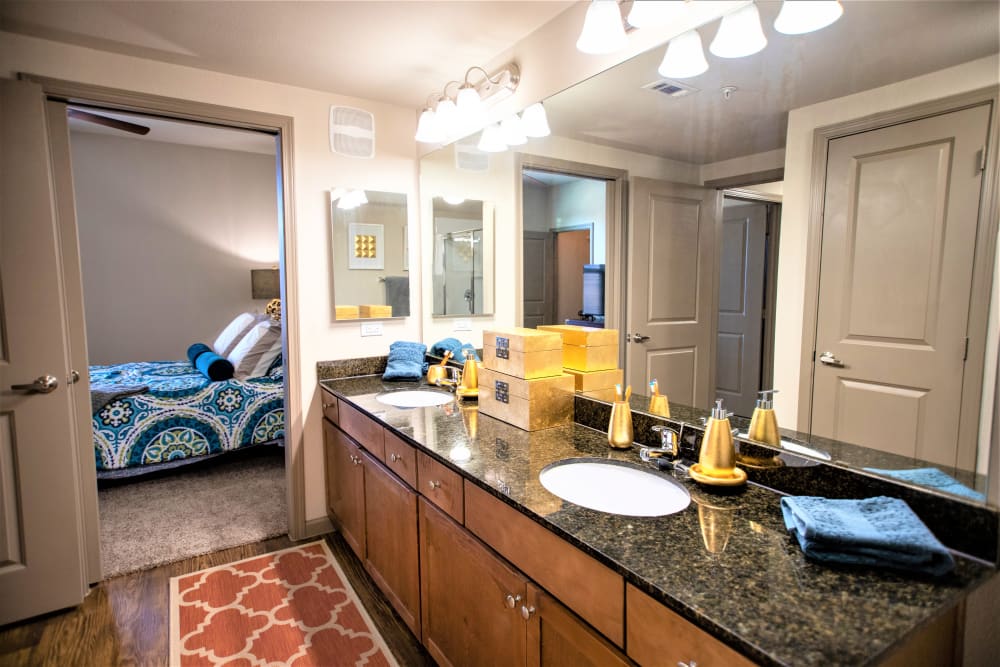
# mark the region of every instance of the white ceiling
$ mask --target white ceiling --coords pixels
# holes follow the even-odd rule
[[[681,82],[701,90],[683,97],[673,99],[641,87],[662,78],[656,72],[666,48],[661,46],[545,100],[545,104],[553,134],[702,165],[784,147],[789,110],[898,81],[993,54],[1000,50],[1000,3],[958,0],[930,2],[845,1],[842,19],[820,31],[802,36],[789,36],[774,32],[773,23],[781,2],[757,0],[768,44],[762,52],[732,61],[708,54],[708,47],[717,30],[718,20],[699,29],[710,67],[706,73]],[[720,91],[726,85],[739,89],[726,101]]]

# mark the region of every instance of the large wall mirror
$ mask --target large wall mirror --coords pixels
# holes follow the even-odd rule
[[[336,320],[385,319],[410,315],[410,282],[408,260],[408,210],[406,194],[368,190],[337,188],[330,192],[331,220],[331,239],[333,263],[333,288]]]
[[[749,417],[757,390],[775,388],[795,406],[778,412],[779,424],[799,430],[792,437],[811,446],[806,455],[861,468],[897,471],[938,470],[961,484],[943,491],[981,500],[986,487],[997,342],[996,310],[990,311],[997,226],[991,171],[970,173],[976,188],[958,185],[932,195],[940,203],[961,197],[973,217],[961,260],[948,265],[974,267],[954,301],[969,304],[968,312],[950,316],[969,326],[948,348],[959,374],[950,389],[932,388],[921,378],[873,379],[861,372],[862,356],[887,359],[891,345],[911,352],[941,338],[937,330],[917,330],[939,317],[929,291],[914,289],[940,277],[920,258],[942,253],[942,226],[958,214],[936,215],[924,203],[938,168],[903,164],[887,157],[920,152],[902,146],[912,135],[915,147],[939,146],[938,139],[917,137],[924,128],[909,124],[896,149],[875,145],[877,122],[900,125],[915,118],[890,115],[905,107],[921,106],[915,117],[942,115],[947,110],[933,100],[957,98],[956,106],[978,106],[981,131],[971,155],[994,140],[995,110],[989,103],[990,91],[999,84],[995,57],[1000,48],[996,2],[846,3],[843,18],[823,30],[805,35],[781,35],[772,28],[781,2],[757,2],[768,43],[763,52],[731,61],[706,54],[710,69],[694,78],[666,80],[657,72],[665,49],[661,46],[544,100],[553,135],[517,148],[527,159],[513,161],[513,204],[523,224],[497,241],[520,248],[524,287],[518,298],[516,323],[565,322],[569,314],[554,304],[532,319],[528,270],[535,265],[528,237],[536,228],[550,232],[561,227],[550,201],[562,176],[558,169],[539,174],[532,165],[541,157],[627,172],[623,229],[607,237],[608,256],[621,259],[620,268],[608,271],[609,291],[605,316],[621,330],[624,368],[635,391],[655,376],[670,395],[675,414],[696,421],[719,395],[740,415]],[[830,249],[815,243],[814,210],[828,195],[859,203],[842,220],[852,220],[851,279],[848,310],[834,311],[820,288],[837,282],[818,273]],[[865,187],[882,184],[859,198],[825,191],[826,161],[814,172],[818,129],[837,125],[839,134],[819,138],[824,159],[843,149],[853,172],[872,176]],[[848,330],[828,342],[816,334],[829,314]],[[710,44],[718,23],[699,28],[704,45]],[[853,146],[829,143],[859,130]],[[890,263],[911,267],[892,275],[882,273]],[[900,361],[904,373],[930,361]],[[814,335],[816,361],[803,350]],[[633,395],[634,408],[643,409],[646,398]],[[962,119],[949,127],[970,127],[974,121]],[[968,359],[963,362],[965,337],[971,339]],[[823,373],[831,377],[828,389],[819,386]],[[935,403],[931,394],[957,399]],[[498,230],[509,224],[498,216]]]

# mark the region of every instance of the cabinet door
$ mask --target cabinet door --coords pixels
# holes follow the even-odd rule
[[[528,584],[526,603],[522,603],[522,615],[528,618],[527,633],[527,667],[622,667],[634,664],[608,641],[557,601],[533,584]]]
[[[438,664],[444,666],[524,666],[526,657],[526,629],[519,609],[526,595],[526,579],[499,559],[481,543],[443,513],[422,498],[419,502],[420,525],[421,595],[423,643]]]
[[[342,430],[324,420],[324,439],[326,451],[326,473],[328,514],[357,556],[364,561],[366,544],[365,525],[364,467],[360,448]]]
[[[416,636],[420,636],[420,595],[417,527],[417,494],[378,463],[371,455],[364,453],[367,556],[365,563],[366,569],[389,600],[393,607]]]

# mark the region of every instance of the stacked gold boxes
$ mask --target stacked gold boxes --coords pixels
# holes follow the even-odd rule
[[[618,331],[614,329],[607,329],[569,325],[541,325],[538,330],[560,334],[563,343],[562,362],[565,372],[573,376],[575,391],[589,392],[599,398],[614,399],[614,385],[623,383],[623,372],[618,366],[619,358]]]
[[[563,372],[563,342],[558,333],[522,328],[510,328],[484,332],[483,367],[479,373],[479,408],[481,412],[529,431],[533,431],[569,423],[573,420],[574,381],[573,376]]]
[[[370,304],[368,305],[359,305],[359,314],[361,318],[392,318],[392,305],[386,305]]]

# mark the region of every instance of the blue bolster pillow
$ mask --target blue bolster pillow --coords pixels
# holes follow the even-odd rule
[[[204,375],[212,381],[218,381],[231,379],[234,374],[234,366],[229,360],[209,350],[199,354],[195,361],[195,367]]]
[[[212,348],[203,343],[194,343],[187,350],[187,356],[192,365],[195,365],[197,358],[204,352],[211,352]]]

